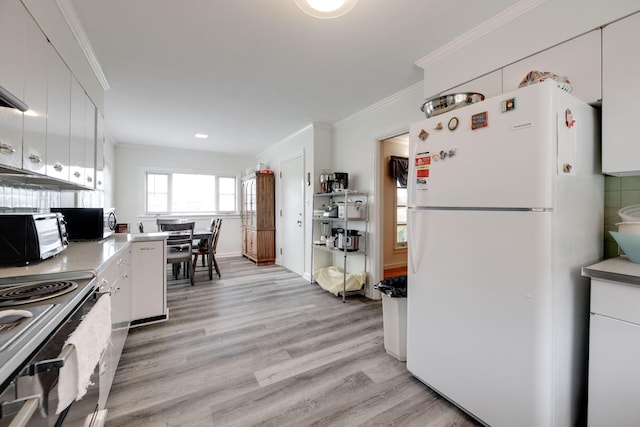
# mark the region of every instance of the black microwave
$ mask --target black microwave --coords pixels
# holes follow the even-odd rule
[[[105,239],[115,232],[117,220],[114,209],[98,208],[51,208],[51,212],[57,212],[63,214],[69,241],[95,241]]]
[[[34,262],[41,261],[56,255],[68,247],[67,235],[62,215],[54,213],[42,214],[25,214],[0,214],[0,265],[6,266],[11,265],[24,265]]]

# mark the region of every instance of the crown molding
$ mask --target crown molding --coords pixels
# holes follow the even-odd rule
[[[98,60],[94,52],[85,30],[77,14],[77,13],[70,0],[56,0],[57,5],[72,32],[74,37],[82,50],[96,77],[104,90],[109,90],[110,86]]]
[[[468,45],[527,12],[545,2],[547,0],[521,0],[512,6],[504,10],[483,23],[477,26],[448,43],[415,62],[418,67],[425,68],[437,62]]]

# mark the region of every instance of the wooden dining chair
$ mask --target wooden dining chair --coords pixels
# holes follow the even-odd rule
[[[193,287],[194,283],[194,277],[192,264],[193,260],[192,254],[193,248],[193,233],[196,222],[182,222],[180,223],[167,223],[159,224],[161,231],[169,232],[169,236],[167,240],[167,264],[172,264],[174,278],[177,280],[181,264],[185,264],[185,276],[190,278],[190,282]]]
[[[209,276],[209,280],[213,280],[213,271],[214,267],[219,278],[221,277],[220,271],[217,262],[215,258],[215,254],[219,237],[222,220],[223,219],[217,218],[212,220],[211,237],[207,240],[206,245],[198,245],[193,251],[194,258],[193,263],[193,273],[195,273],[197,266],[197,260],[200,255],[203,262],[206,255],[207,257],[207,267]]]

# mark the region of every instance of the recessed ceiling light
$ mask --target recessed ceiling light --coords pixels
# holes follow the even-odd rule
[[[350,11],[356,4],[358,0],[295,0],[297,5],[306,13],[314,17],[321,18],[336,18]]]
[[[208,137],[208,135],[207,134],[199,133],[195,133],[195,138],[200,139],[207,139]]]

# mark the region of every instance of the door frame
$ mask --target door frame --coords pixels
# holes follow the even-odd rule
[[[306,257],[308,253],[307,246],[308,239],[306,229],[306,189],[304,184],[305,170],[305,154],[304,149],[290,154],[288,157],[280,159],[279,166],[277,193],[276,230],[276,263],[284,267],[282,255],[280,250],[282,247],[281,243],[283,238],[283,229],[282,216],[283,200],[282,168],[284,163],[297,159],[301,164],[302,176],[300,177],[302,182],[301,191],[301,201],[300,211],[302,212],[303,230],[303,237],[301,245],[295,249],[303,253],[301,270],[301,276],[305,274]]]
[[[402,126],[378,135],[374,137],[373,141],[374,147],[373,152],[371,168],[373,172],[373,187],[372,191],[374,198],[374,209],[370,209],[370,227],[373,232],[371,236],[371,245],[366,245],[370,250],[372,283],[377,283],[384,279],[384,252],[382,249],[383,237],[383,209],[382,205],[383,195],[383,178],[384,170],[382,170],[381,164],[384,140],[397,136],[408,133],[410,130],[408,126]],[[367,296],[371,298],[382,298],[379,292],[370,291]]]

